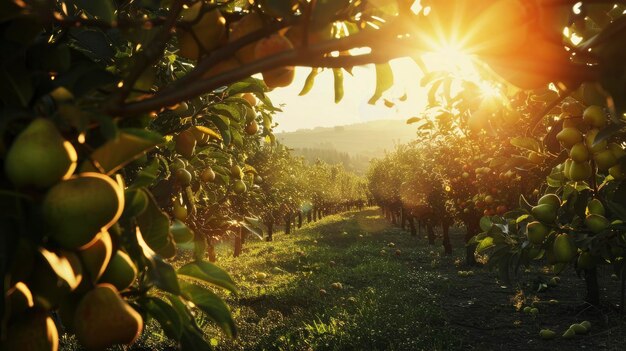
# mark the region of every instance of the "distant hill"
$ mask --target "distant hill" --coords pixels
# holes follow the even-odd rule
[[[378,120],[363,123],[326,128],[320,127],[313,129],[306,129],[276,134],[277,139],[285,145],[293,149],[295,154],[304,157],[308,162],[313,162],[318,158],[328,163],[335,164],[343,164],[345,168],[360,174],[365,174],[370,159],[383,156],[385,152],[393,150],[395,145],[408,142],[416,137],[416,128],[406,124],[404,120]]]

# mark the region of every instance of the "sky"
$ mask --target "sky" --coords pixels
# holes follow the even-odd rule
[[[375,91],[375,71],[373,65],[354,67],[353,76],[344,71],[344,98],[338,104],[334,103],[333,75],[330,69],[321,72],[316,78],[314,86],[308,94],[303,96],[298,95],[311,68],[297,66],[295,80],[290,86],[283,88],[277,88],[268,94],[274,105],[284,104],[282,113],[278,113],[274,120],[279,124],[275,131],[280,132],[314,128],[319,126],[329,127],[383,119],[406,119],[418,115],[426,105],[426,90],[420,87],[421,72],[417,66],[410,58],[395,59],[391,63],[394,74],[394,87],[385,93],[384,97],[397,103],[393,108],[386,107],[381,99],[374,105],[369,105],[368,101]],[[407,101],[397,101],[405,92],[407,96]]]

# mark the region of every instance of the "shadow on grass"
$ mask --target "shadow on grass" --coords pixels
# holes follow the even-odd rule
[[[233,275],[240,285],[240,295],[226,297],[240,329],[240,338],[234,341],[219,338],[219,349],[271,350],[328,350],[449,349],[455,338],[446,331],[444,319],[437,298],[437,276],[429,272],[416,270],[416,265],[429,262],[427,255],[407,233],[387,225],[373,208],[359,212],[351,212],[327,217],[318,222],[307,225],[294,234],[276,236],[273,243],[256,242],[248,243],[245,254],[236,259],[228,258],[218,263]],[[212,336],[218,332],[209,326],[207,330]],[[260,278],[258,273],[265,273],[268,277]]]

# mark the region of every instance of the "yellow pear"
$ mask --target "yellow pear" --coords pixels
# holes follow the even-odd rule
[[[118,250],[113,256],[99,281],[101,283],[108,283],[114,285],[119,291],[123,291],[132,285],[137,276],[137,269],[131,258],[125,252]]]
[[[563,130],[556,135],[557,140],[561,143],[564,147],[569,149],[577,143],[583,141],[583,135],[578,129],[570,127],[564,128]]]
[[[197,141],[192,131],[188,129],[181,132],[174,137],[175,143],[175,148],[177,152],[187,159],[191,158],[195,150],[196,145]]]
[[[122,213],[124,206],[124,193],[120,186],[109,177],[99,173],[87,172],[59,183],[50,189],[43,200],[42,207],[43,216],[50,232],[50,236],[63,247],[73,249],[81,248],[91,243],[102,230],[106,230],[118,220]]]
[[[76,168],[77,154],[73,146],[61,136],[55,125],[49,119],[38,118],[33,121],[15,140],[6,154],[5,165],[6,175],[16,187],[32,186],[42,188],[50,187],[61,180],[69,178]]]
[[[127,302],[123,300],[114,286],[109,284],[99,284],[82,298],[76,309],[74,320],[76,337],[81,345],[90,350],[104,350],[114,345],[121,344],[129,345],[135,342],[143,330],[143,319],[140,314],[131,307]]]
[[[54,322],[50,316],[45,311],[35,310],[31,310],[9,325],[6,333],[7,339],[2,350],[37,351],[54,351],[58,350],[59,339],[58,335],[58,331]]]

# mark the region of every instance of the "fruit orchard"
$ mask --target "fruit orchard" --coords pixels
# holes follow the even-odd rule
[[[624,4],[611,2],[554,0],[430,1],[287,0],[53,1],[1,0],[0,102],[0,152],[4,169],[0,178],[3,227],[0,260],[3,277],[1,345],[10,350],[58,350],[59,334],[72,334],[84,348],[98,350],[135,343],[149,320],[157,322],[165,336],[187,351],[211,347],[197,322],[199,312],[220,327],[227,336],[237,336],[232,316],[217,290],[236,292],[236,282],[215,263],[214,246],[221,242],[231,242],[237,256],[251,237],[271,241],[279,225],[287,235],[297,227],[333,213],[362,208],[368,201],[381,207],[385,216],[416,234],[425,225],[430,242],[434,242],[434,227],[442,226],[444,252],[451,252],[449,228],[458,225],[466,226],[467,265],[476,265],[476,254],[485,254],[505,281],[524,264],[549,264],[557,273],[573,268],[586,280],[588,304],[599,304],[597,266],[611,266],[625,285],[624,263],[626,206],[622,186],[626,164],[623,129],[626,100],[624,93]],[[395,83],[390,59],[410,56],[424,72],[421,84],[428,88],[428,108],[407,121],[418,131],[416,140],[373,162],[366,181],[338,166],[304,163],[276,141],[274,116],[281,111],[266,95],[269,90],[292,85],[296,65],[312,68],[300,93],[309,93],[319,73],[332,72],[335,103],[344,99],[344,74],[363,64],[375,64],[376,81],[369,103],[376,104]],[[420,54],[455,45],[474,57],[479,79],[427,69]]]

